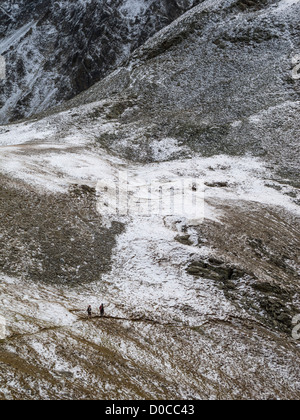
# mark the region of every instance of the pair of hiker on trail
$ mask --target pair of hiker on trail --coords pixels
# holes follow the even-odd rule
[[[101,318],[102,317],[104,316],[104,307],[103,302],[100,306],[99,310]],[[87,311],[89,319],[90,318],[92,317],[92,309],[91,305],[89,305]]]

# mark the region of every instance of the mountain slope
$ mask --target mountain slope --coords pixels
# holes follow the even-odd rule
[[[299,165],[299,80],[293,78],[294,55],[298,53],[299,1],[209,0],[195,7],[150,39],[113,73],[67,103],[21,122],[0,127],[0,208],[1,212],[0,259],[0,324],[6,321],[6,334],[0,341],[0,399],[300,399],[299,342],[293,334],[295,316],[300,313],[299,262],[300,247],[299,188],[297,172]],[[171,188],[163,195],[164,187],[186,183],[188,198],[191,191],[203,198],[199,205],[199,215],[191,218],[181,211],[161,215],[158,210],[147,216],[138,212],[143,196],[129,215],[117,212],[115,207],[124,208],[131,196],[109,196],[110,189],[122,176],[126,186],[154,187],[154,199],[158,194],[162,207],[170,202]],[[107,317],[100,319],[96,314],[103,301]],[[85,308],[93,306],[93,317],[88,320]]]
[[[120,125],[116,124],[114,132],[106,138],[100,136],[99,140],[110,149],[131,159],[146,161],[153,160],[151,144],[153,140],[159,142],[165,138],[174,138],[181,144],[188,147],[191,155],[195,152],[210,156],[216,153],[228,153],[235,156],[249,153],[266,159],[277,165],[280,172],[297,182],[299,162],[299,144],[298,140],[299,124],[299,80],[293,79],[292,70],[295,65],[292,60],[299,50],[299,23],[297,18],[300,6],[298,1],[288,2],[254,2],[258,6],[240,7],[248,3],[239,1],[206,1],[160,32],[134,53],[127,66],[122,67],[100,83],[69,103],[68,107],[104,99],[113,100],[115,112],[112,116]]]
[[[6,59],[9,78],[6,82],[0,82],[0,122],[4,123],[34,114],[69,99],[102,78],[124,60],[130,53],[156,32],[171,22],[200,1],[196,0],[157,1],[149,0],[134,1],[130,0],[120,0],[113,2],[105,0],[66,1],[60,2],[54,1],[32,0],[28,2],[20,1],[12,5],[10,1],[3,1],[0,10],[0,52]]]

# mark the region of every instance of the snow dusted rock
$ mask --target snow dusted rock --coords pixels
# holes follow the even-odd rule
[[[300,82],[293,78],[294,58],[299,52],[299,1],[261,1],[213,0],[200,4],[154,36],[133,53],[127,65],[119,68],[104,80],[70,102],[69,107],[83,103],[113,98],[114,113],[111,118],[119,123],[112,132],[98,139],[110,149],[129,159],[144,161],[156,160],[159,141],[163,155],[165,138],[172,138],[181,149],[177,149],[177,156],[188,155],[188,146],[191,155],[196,152],[209,156],[218,153],[237,155],[248,153],[269,160],[278,167],[279,171],[297,182],[299,163],[299,104]]]
[[[118,0],[113,2],[109,0],[57,1],[34,0],[26,1],[21,0],[16,2],[5,1],[0,4],[0,53],[6,57],[9,77],[5,83],[0,82],[0,122],[4,123],[37,113],[70,98],[89,87],[121,63],[130,53],[156,32],[171,22],[201,0],[154,1],[150,0]]]

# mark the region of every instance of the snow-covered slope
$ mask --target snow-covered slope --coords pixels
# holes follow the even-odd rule
[[[299,163],[299,80],[293,79],[294,58],[299,53],[298,18],[300,2],[270,2],[261,1],[253,2],[232,0],[220,1],[205,1],[153,37],[134,53],[127,66],[123,66],[104,80],[70,102],[67,106],[75,106],[83,102],[91,102],[113,97],[115,107],[114,116],[120,123],[110,135],[101,136],[99,140],[111,150],[129,158],[147,162],[154,158],[151,143],[162,141],[166,138],[173,138],[180,144],[188,147],[191,155],[196,151],[209,156],[219,152],[238,156],[247,153],[263,157],[279,167],[281,173],[293,178],[297,183]]]
[[[207,0],[184,15],[155,36],[133,54],[129,61],[99,83],[56,110],[19,123],[0,127],[0,323],[5,320],[6,335],[0,341],[0,399],[100,399],[131,398],[152,399],[169,398],[226,399],[298,399],[300,394],[299,343],[293,336],[293,318],[300,313],[299,262],[300,249],[298,160],[299,156],[299,84],[291,75],[297,50],[299,1]],[[190,219],[179,213],[143,215],[103,214],[103,191],[98,187],[112,184],[121,171],[131,185],[152,183],[157,185],[194,179],[190,188],[204,197],[204,219]],[[123,2],[130,5],[131,15],[142,11],[137,2]],[[106,317],[101,319],[96,316],[102,301],[106,308]],[[91,303],[94,317],[87,320],[86,309]],[[122,207],[129,197],[119,197],[118,205]]]
[[[1,272],[1,314],[6,320],[6,339],[1,342],[0,391],[1,398],[80,398],[297,398],[299,394],[298,345],[291,338],[291,318],[300,311],[299,270],[297,263],[299,252],[299,190],[274,179],[274,175],[261,159],[248,157],[240,158],[221,155],[208,158],[197,155],[191,158],[147,164],[133,164],[109,154],[94,143],[93,128],[111,131],[111,123],[94,117],[102,103],[95,103],[72,110],[37,121],[4,127],[0,136],[1,188]],[[131,179],[155,180],[159,182],[189,177],[204,182],[205,220],[197,226],[181,216],[119,217],[104,218],[97,211],[97,185],[99,181],[112,182],[119,171],[126,171]],[[85,310],[88,304],[92,304],[94,315],[103,300],[109,318],[86,320]],[[84,118],[86,126],[79,123]]]

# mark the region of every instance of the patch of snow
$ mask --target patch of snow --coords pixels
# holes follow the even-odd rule
[[[281,0],[278,5],[278,7],[277,11],[283,11],[297,4],[299,4],[300,0]]]
[[[119,10],[126,18],[133,20],[144,13],[146,9],[148,9],[155,0],[125,0]]]
[[[48,136],[53,135],[53,129],[48,129],[44,127],[43,131],[39,130],[35,124],[31,123],[27,124],[21,123],[22,124],[17,124],[11,127],[7,126],[0,127],[0,146],[13,145],[18,145],[23,144],[30,141],[40,140],[44,140]]]
[[[297,15],[297,7],[299,6],[299,2],[300,0],[281,0],[277,3],[272,5],[268,9],[270,13],[274,14],[278,14],[282,15],[287,14],[292,14],[296,13]]]
[[[270,170],[266,168],[264,161],[250,156],[242,157],[233,157],[225,155],[220,155],[206,158],[196,154],[193,158],[164,161],[186,152],[174,139],[167,138],[160,141],[153,141],[151,145],[153,154],[158,162],[145,165],[129,164],[124,160],[112,156],[104,150],[88,148],[95,138],[95,134],[88,124],[83,128],[77,126],[72,117],[72,110],[36,122],[22,123],[10,126],[4,126],[0,128],[0,155],[1,171],[15,178],[21,179],[31,184],[50,191],[66,191],[72,183],[83,183],[95,187],[99,181],[104,180],[108,182],[113,181],[117,173],[121,170],[128,173],[132,179],[140,180],[146,185],[150,181],[156,184],[160,182],[179,181],[187,178],[194,179],[201,185],[205,185],[204,193],[206,199],[215,198],[223,200],[242,200],[258,202],[264,204],[284,207],[290,211],[298,213],[298,207],[290,196],[284,193],[287,187],[282,185],[280,189],[269,188],[274,176]],[[113,123],[103,124],[101,118],[97,127],[98,133],[109,133],[114,131],[115,127]],[[95,107],[102,106],[102,103],[86,105],[80,109],[82,114],[92,112]],[[216,213],[211,212],[211,208],[207,204],[205,217],[216,220]],[[251,122],[257,123],[263,114],[252,116]]]
[[[192,324],[201,322],[207,313],[218,313],[222,319],[232,308],[230,304],[222,298],[223,293],[214,288],[209,281],[197,279],[197,286],[201,291],[201,296],[195,293],[191,278],[185,271],[185,267],[191,256],[191,248],[174,241],[176,233],[165,227],[160,218],[153,217],[148,219],[136,218],[130,222],[125,233],[119,237],[117,246],[115,250],[113,270],[110,274],[104,276],[104,280],[113,287],[109,294],[114,293],[120,301],[126,302],[126,306],[132,307],[138,312],[155,314],[164,318],[177,316]],[[194,255],[205,256],[206,249],[193,248]],[[185,305],[192,308],[192,315],[183,315],[182,310]],[[215,298],[211,301],[212,286]]]
[[[72,325],[76,321],[76,317],[69,312],[68,310],[58,303],[54,303],[46,301],[47,302],[38,303],[38,315],[39,319],[44,320],[60,326]]]
[[[160,140],[161,141],[156,140],[151,143],[151,147],[153,156],[153,159],[158,162],[159,161],[165,161],[169,159],[171,159],[189,150],[187,147],[181,146],[179,144],[177,140],[172,138],[167,138]]]

